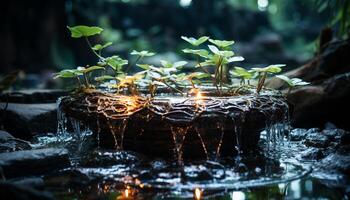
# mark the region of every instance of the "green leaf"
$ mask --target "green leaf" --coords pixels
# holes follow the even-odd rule
[[[233,56],[235,57],[231,57],[227,59],[228,64],[229,63],[234,62],[244,61],[244,58],[240,56]]]
[[[192,54],[200,56],[204,58],[208,58],[209,54],[209,52],[207,50],[203,49],[197,49],[199,50],[191,49],[185,49],[181,50],[185,53],[187,53]]]
[[[111,80],[115,79],[115,77],[108,75],[103,75],[105,76],[100,76],[95,78],[95,81],[102,82],[100,81]]]
[[[283,67],[286,65],[284,64],[277,64],[273,65],[270,65],[264,68],[252,68],[253,71],[261,73],[259,72],[263,72],[273,74],[278,73],[282,71],[281,67]]]
[[[308,85],[311,83],[307,82],[306,82],[301,79],[297,78],[290,78],[286,76],[282,75],[276,75],[276,77],[284,81],[291,87],[299,86]]]
[[[203,43],[207,41],[210,38],[206,36],[201,37],[198,39],[196,39],[192,37],[181,36],[181,38],[189,43],[194,46],[198,46]]]
[[[142,57],[148,57],[153,56],[156,54],[154,52],[144,51],[138,51],[134,50],[129,54],[134,55],[136,55]]]
[[[216,46],[212,45],[208,45],[209,48],[215,55],[219,55],[223,57],[227,57],[225,58],[233,56],[235,54],[231,51],[220,51]]]
[[[232,45],[236,42],[232,41],[222,40],[217,40],[209,39],[209,42],[215,45],[220,48],[224,48]]]
[[[214,64],[216,63],[211,60],[207,60],[203,62],[202,62],[195,66],[198,67],[213,66],[216,65]]]
[[[121,71],[123,66],[128,64],[128,60],[125,60],[121,58],[118,56],[114,56],[106,58],[106,62],[109,66],[113,68],[113,70],[119,72]]]
[[[54,79],[61,78],[74,78],[80,75],[83,75],[83,73],[77,70],[73,69],[74,70],[70,69],[68,70],[63,70],[59,72],[56,75],[55,73]]]
[[[96,70],[100,70],[104,69],[104,67],[98,66],[92,66],[90,67],[82,69],[84,70],[79,70],[84,73],[88,73]]]
[[[173,64],[165,60],[162,60],[160,61],[162,66],[166,68],[170,68],[173,67]]]
[[[67,26],[71,33],[71,37],[75,38],[86,37],[87,37],[99,34],[103,31],[103,29],[99,27],[94,26],[92,27],[82,25],[71,27]]]
[[[234,67],[234,69],[230,71],[230,73],[232,76],[242,78],[248,80],[253,78],[254,74],[253,72],[250,72],[245,69],[241,67]]]
[[[176,68],[180,68],[186,65],[188,62],[184,61],[177,61],[179,62],[175,62],[172,67]]]
[[[149,67],[153,65],[145,64],[136,64],[137,66],[143,69],[148,70],[151,68]]]
[[[97,44],[93,47],[92,48],[93,50],[98,51],[103,49],[113,44],[112,42],[107,42],[109,43],[103,44],[105,45]]]
[[[212,50],[212,53],[219,55],[220,53],[220,51],[216,46],[212,45],[208,45],[208,46],[210,50],[211,52]]]
[[[194,72],[190,74],[189,73],[188,77],[191,78],[201,79],[211,77],[211,75],[207,73],[199,72]]]

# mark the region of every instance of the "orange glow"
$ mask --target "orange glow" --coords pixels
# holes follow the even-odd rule
[[[124,194],[125,198],[128,198],[130,193],[130,189],[128,188],[127,187],[124,191]]]
[[[195,88],[196,89],[192,89],[190,92],[194,94],[195,94],[195,98],[194,96],[195,103],[197,107],[201,106],[205,106],[204,103],[203,99],[204,97],[199,89]]]
[[[197,188],[196,188],[194,192],[194,197],[196,200],[200,200],[202,195],[202,191],[203,192],[201,189]]]

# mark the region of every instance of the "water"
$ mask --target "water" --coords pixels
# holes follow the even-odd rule
[[[123,150],[123,140],[127,119],[123,119],[116,124],[110,124],[115,144],[115,150],[100,148],[99,134],[105,134],[98,128],[97,140],[91,130],[78,121],[72,118],[68,118],[59,110],[58,134],[38,137],[35,147],[40,148],[48,146],[66,147],[69,151],[74,167],[57,172],[44,175],[45,183],[48,189],[59,199],[193,199],[205,199],[209,198],[222,199],[308,199],[339,199],[346,198],[344,189],[325,184],[324,180],[328,178],[327,174],[323,176],[312,168],[314,162],[300,158],[300,153],[308,148],[299,142],[293,142],[286,140],[290,129],[288,121],[288,112],[284,112],[283,121],[277,122],[272,120],[267,122],[265,130],[262,132],[258,149],[250,153],[242,153],[240,147],[241,142],[240,125],[244,119],[231,115],[231,119],[235,125],[233,134],[236,145],[237,156],[221,158],[219,154],[225,127],[225,123],[219,120],[215,123],[217,139],[209,142],[201,137],[209,130],[193,125],[206,155],[206,159],[188,161],[184,162],[182,147],[190,126],[170,125],[174,148],[174,160],[156,159],[150,159],[140,154]]]
[[[263,199],[272,198],[279,199],[283,198],[296,199],[303,197],[310,198],[344,199],[344,190],[337,188],[333,188],[326,185],[312,171],[312,163],[302,161],[297,155],[307,147],[296,143],[285,141],[284,145],[275,148],[280,153],[274,157],[267,157],[263,153],[241,155],[241,159],[228,158],[215,161],[204,161],[186,162],[180,167],[177,163],[160,159],[156,160],[150,160],[136,153],[124,151],[90,149],[79,161],[75,167],[53,175],[51,174],[44,176],[47,187],[60,199],[70,198],[87,199],[123,199],[127,193],[129,197],[135,198],[148,199],[178,198],[191,199],[195,197],[195,191],[200,189],[202,198],[239,199],[254,198]],[[261,152],[267,150],[266,144],[262,135]],[[57,184],[54,180],[66,180],[67,184]],[[71,173],[79,175],[72,176]]]

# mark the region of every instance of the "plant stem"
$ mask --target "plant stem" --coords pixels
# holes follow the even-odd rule
[[[142,57],[143,56],[138,56],[136,60],[132,63],[129,64],[127,69],[126,69],[125,73],[129,73],[128,72],[131,68],[131,67],[137,63]]]
[[[84,78],[87,89],[88,88],[90,87],[89,81],[86,73],[83,73]]]
[[[205,73],[209,74],[212,80],[214,86],[215,86],[218,91],[219,91],[219,89],[215,81],[215,77],[213,77],[211,73],[206,69],[202,66],[201,65],[199,61],[199,56],[197,56],[197,61],[198,65]]]
[[[261,90],[262,89],[265,82],[265,80],[267,76],[267,72],[263,72],[263,74],[259,79],[257,90],[257,94],[259,94]]]
[[[80,76],[76,76],[78,83],[80,87],[82,86],[81,81],[79,77]]]
[[[99,59],[104,60],[106,59],[104,58],[100,55],[94,50],[93,49],[91,44],[88,38],[89,37],[85,37],[85,39],[92,52],[99,58]]]
[[[162,82],[167,86],[172,89],[178,92],[182,95],[183,95],[183,92],[180,90],[172,86],[165,81],[163,80],[157,80],[161,82]]]

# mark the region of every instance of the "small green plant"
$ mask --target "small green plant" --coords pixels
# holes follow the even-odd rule
[[[262,68],[254,68],[247,70],[241,67],[234,67],[231,71],[229,68],[232,63],[245,60],[240,56],[236,56],[232,50],[233,40],[217,40],[204,36],[197,39],[192,37],[180,37],[185,41],[192,45],[193,49],[187,48],[182,50],[184,53],[193,55],[197,59],[197,64],[190,68],[187,61],[170,62],[165,60],[161,60],[158,66],[138,63],[144,58],[154,56],[156,53],[145,50],[140,51],[134,50],[129,55],[134,57],[132,63],[118,55],[111,55],[106,58],[103,54],[103,50],[114,44],[110,42],[103,44],[96,44],[92,45],[89,38],[101,34],[103,29],[99,27],[79,26],[68,27],[73,38],[84,38],[92,52],[98,59],[97,63],[91,66],[79,67],[75,69],[65,69],[56,74],[54,78],[65,78],[76,79],[79,88],[83,88],[79,92],[90,91],[85,89],[94,89],[101,87],[115,88],[117,93],[125,91],[132,95],[139,95],[140,89],[148,88],[150,96],[154,97],[158,88],[165,87],[173,91],[182,95],[185,93],[184,89],[189,93],[196,91],[195,93],[200,94],[200,85],[207,83],[213,84],[216,88],[218,94],[221,95],[225,92],[231,94],[232,89],[236,89],[234,95],[248,84],[251,88],[250,80],[258,78],[256,89],[258,95],[261,91],[268,75],[279,73],[284,64],[272,65]],[[290,79],[284,76],[276,76],[288,83],[290,87],[308,84],[298,79]],[[230,76],[240,79],[240,86],[236,87],[229,83]],[[135,73],[129,73],[132,66],[137,66],[143,70]],[[186,73],[181,71],[185,65],[189,71]],[[97,76],[94,72],[98,70],[102,72]],[[228,91],[223,89],[229,88]],[[190,88],[190,92],[186,89]]]
[[[293,88],[297,87],[298,86],[303,86],[308,85],[311,83],[301,80],[303,79],[295,78],[290,78],[286,76],[282,75],[276,75],[276,77],[282,80],[286,83],[287,83],[288,87],[289,88],[287,93],[286,96],[288,96]]]
[[[234,67],[234,69],[230,71],[230,74],[234,77],[239,78],[241,79],[240,84],[242,85],[246,84],[247,81],[248,85],[250,84],[250,80],[253,79],[256,73],[255,73],[251,71],[249,71],[241,67]]]
[[[256,92],[259,94],[264,85],[266,79],[269,74],[276,74],[282,71],[281,67],[283,67],[286,65],[284,64],[277,64],[273,65],[270,65],[266,67],[262,68],[252,68],[252,71],[257,73],[258,75],[258,82]]]
[[[192,38],[191,40],[186,37],[181,37],[186,41],[194,46],[198,46],[209,40],[210,44],[211,43],[215,45],[208,45],[209,52],[205,49],[183,49],[183,52],[195,55],[197,58],[197,67],[201,68],[205,73],[210,74],[206,77],[211,77],[213,84],[217,89],[220,94],[222,92],[222,88],[226,82],[227,78],[226,69],[227,65],[233,62],[242,61],[245,59],[240,56],[235,56],[235,52],[228,50],[234,43],[234,41],[221,40],[217,40],[209,39],[208,37],[196,39]],[[214,75],[210,75],[212,74],[204,67],[214,67]],[[205,58],[203,62],[199,62],[201,58]]]

